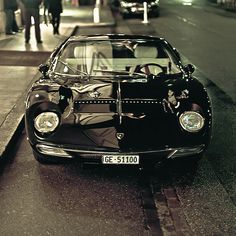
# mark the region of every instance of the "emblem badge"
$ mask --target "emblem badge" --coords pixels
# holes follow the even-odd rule
[[[124,133],[116,133],[116,137],[119,141],[120,140],[124,138]]]

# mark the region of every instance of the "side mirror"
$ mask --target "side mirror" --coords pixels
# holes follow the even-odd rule
[[[188,64],[184,66],[184,70],[186,73],[191,74],[195,71],[195,67],[191,64]]]
[[[45,64],[41,64],[38,68],[38,70],[42,73],[45,78],[46,76],[46,75],[49,69],[49,66]]]

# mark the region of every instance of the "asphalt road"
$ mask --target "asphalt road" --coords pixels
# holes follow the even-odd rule
[[[186,6],[182,5],[182,1],[166,1],[161,6],[161,17],[150,19],[149,27],[138,27],[138,23],[137,19],[131,19],[127,21],[133,33],[139,33],[143,32],[160,36],[165,38],[179,50],[185,62],[194,64],[197,68],[195,74],[206,87],[211,97],[213,109],[213,135],[211,144],[196,173],[188,173],[185,178],[176,178],[171,171],[172,183],[175,189],[188,223],[193,231],[199,235],[235,235],[236,231],[235,227],[236,223],[236,164],[235,156],[236,152],[236,108],[235,97],[236,93],[235,74],[235,32],[236,14],[232,14],[213,7],[205,6],[203,1],[194,1],[193,6]]]
[[[143,212],[140,202],[139,189],[137,182],[137,171],[130,171],[124,170],[120,171],[113,169],[88,167],[83,170],[79,164],[75,162],[61,165],[42,166],[35,161],[24,133],[20,139],[14,157],[6,163],[5,167],[1,170],[0,213],[1,224],[0,231],[0,235],[8,236],[23,235],[37,236],[42,235],[72,236],[77,235],[145,235]]]
[[[112,32],[143,33],[164,36],[179,50],[185,61],[193,63],[197,68],[195,75],[204,83],[210,95],[213,106],[213,136],[211,144],[206,154],[199,164],[198,168],[184,172],[176,170],[175,165],[162,166],[155,172],[148,172],[144,173],[137,169],[94,167],[81,168],[77,162],[46,166],[38,164],[34,159],[24,133],[20,137],[11,158],[5,161],[0,170],[0,219],[1,224],[0,235],[55,235],[59,236],[70,235],[202,235],[236,235],[236,147],[235,143],[236,111],[234,98],[233,75],[235,69],[233,65],[234,55],[232,45],[232,35],[227,35],[228,30],[236,19],[217,11],[213,12],[205,11],[199,4],[188,8],[172,1],[166,1],[162,6],[160,18],[152,18],[149,25],[142,24],[140,19],[134,18],[123,21],[121,17],[117,17],[117,27],[110,29],[100,28],[92,30],[108,33]],[[225,51],[219,47],[224,42]],[[221,59],[215,56],[217,52],[221,55]],[[162,234],[157,233],[160,225]],[[216,27],[218,32],[216,37]]]

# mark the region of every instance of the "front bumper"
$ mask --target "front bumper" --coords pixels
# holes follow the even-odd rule
[[[158,150],[153,150],[139,151],[137,152],[133,151],[125,152],[121,152],[117,150],[109,150],[109,151],[102,149],[91,150],[90,148],[81,148],[81,149],[73,147],[67,147],[63,145],[56,145],[45,143],[40,143],[35,146],[36,151],[40,154],[46,156],[44,157],[51,156],[55,156],[65,158],[78,158],[85,162],[93,162],[100,163],[103,155],[140,155],[140,164],[145,163],[149,161],[149,160],[153,162],[158,162],[165,159],[173,159],[181,157],[191,156],[196,155],[202,153],[205,149],[205,145],[203,144],[195,146],[189,147],[180,147],[176,148],[172,147],[168,147],[164,149]]]

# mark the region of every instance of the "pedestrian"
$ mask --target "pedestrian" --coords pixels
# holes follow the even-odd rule
[[[119,0],[110,0],[108,5],[109,5],[113,16],[116,18],[117,18],[120,13],[119,10],[120,4]]]
[[[44,10],[43,17],[44,15],[44,23],[48,26],[49,15],[48,12],[48,0],[43,0]]]
[[[62,0],[46,0],[47,3],[48,13],[51,14],[51,23],[53,27],[53,34],[59,34],[59,29],[61,17],[61,14],[63,10],[62,4]]]
[[[28,44],[30,39],[31,20],[31,17],[33,17],[34,21],[35,33],[35,37],[38,44],[41,44],[42,42],[41,38],[40,23],[40,17],[39,8],[42,2],[42,0],[21,0],[22,3],[24,7],[24,11],[25,27],[25,43]]]
[[[6,20],[5,31],[6,35],[14,35],[16,31],[17,33],[19,29],[20,28],[18,28],[15,16],[15,12],[18,8],[18,6],[16,0],[4,0],[4,11],[6,16]]]
[[[21,19],[20,18],[21,21],[21,25],[24,26],[25,25],[24,20],[24,6],[22,2],[20,1],[22,0],[16,0],[17,2],[18,8],[20,9],[21,15],[20,13]]]

